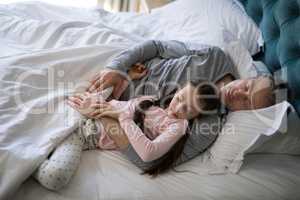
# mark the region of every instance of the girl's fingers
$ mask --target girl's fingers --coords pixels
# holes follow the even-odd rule
[[[82,94],[74,94],[74,95],[69,97],[69,99],[76,99],[74,98],[81,100],[82,102],[84,98],[80,95]]]
[[[97,110],[99,111],[95,111],[89,114],[90,116],[95,117],[103,112],[101,111]]]
[[[71,96],[70,100],[76,104],[80,106],[81,104],[82,106],[82,102],[83,103],[81,99],[77,98],[72,98]]]
[[[109,112],[105,112],[101,113],[95,116],[95,118],[99,118],[107,116],[110,116],[109,114],[111,113]]]
[[[104,116],[106,115],[100,114],[99,114],[94,117],[98,119]]]
[[[89,116],[93,117],[101,113],[99,112],[101,111],[94,111],[90,113],[89,112]]]
[[[79,106],[71,101],[67,101],[68,105],[69,105],[73,108],[75,109],[79,109]]]
[[[93,111],[93,112],[89,114],[92,116],[93,116],[106,112],[111,112],[112,111],[111,108],[104,108],[102,109]]]
[[[73,100],[75,99],[68,99],[68,102],[72,102],[74,104],[78,106],[79,106],[81,105],[77,102]]]
[[[104,111],[104,109],[99,110],[99,109],[95,110],[89,114],[92,116],[94,116]]]
[[[88,97],[83,93],[82,93],[78,95],[79,99],[81,99],[81,101],[83,101]]]
[[[102,106],[98,108],[93,107],[95,110],[89,114],[92,116],[94,116],[100,113],[108,111],[111,111],[111,107],[107,107],[106,105],[106,107]]]
[[[89,106],[93,106],[101,104],[103,101],[100,100],[102,99],[92,99],[91,104],[90,102],[91,105]]]
[[[107,103],[105,102],[100,102],[98,103],[93,104],[89,107],[93,108],[98,109],[109,107],[111,106]]]

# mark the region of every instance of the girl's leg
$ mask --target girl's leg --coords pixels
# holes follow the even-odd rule
[[[87,150],[96,149],[99,136],[95,124],[92,120],[88,119],[89,120],[83,119],[80,127],[69,136],[55,149],[50,157],[42,163],[33,175],[36,180],[42,185],[48,189],[53,190],[58,190],[67,185],[75,173],[79,165],[81,156],[82,150]]]
[[[83,146],[85,141],[83,137],[79,134],[80,128],[79,128],[69,136],[56,148],[52,154],[49,159],[45,160],[39,167],[33,175],[39,183],[48,189],[53,190],[59,190],[69,182],[71,178],[74,174],[79,164]]]

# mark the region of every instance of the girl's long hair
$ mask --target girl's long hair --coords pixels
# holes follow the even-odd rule
[[[187,129],[185,134],[173,145],[169,151],[160,158],[156,160],[158,162],[153,162],[153,165],[147,169],[144,170],[142,174],[147,174],[155,177],[159,174],[163,173],[174,167],[176,162],[180,156],[183,151],[186,142],[190,134],[190,125]],[[133,120],[140,128],[144,133],[144,126],[145,112],[152,106],[160,106],[167,107],[171,100],[171,98],[168,99],[170,100],[163,105],[160,105],[160,100],[153,101],[149,100],[145,100],[139,103],[139,104],[135,110],[134,116]],[[208,84],[204,84],[197,88],[198,94],[207,95],[215,95],[216,93],[215,88]],[[208,102],[205,102],[204,110],[211,110],[218,109],[220,105],[220,101],[217,99],[213,99]],[[197,86],[193,83],[190,83],[194,86]],[[192,120],[188,123],[191,124]],[[170,97],[174,96],[175,91],[172,96]]]

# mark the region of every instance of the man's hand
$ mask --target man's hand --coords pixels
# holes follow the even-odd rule
[[[142,78],[146,75],[148,71],[144,65],[140,63],[135,63],[137,64],[134,64],[131,68],[128,73],[129,77],[133,80],[137,80]]]
[[[107,70],[99,73],[91,80],[91,83],[87,90],[89,92],[98,92],[103,90],[107,88],[112,86],[115,87],[123,81],[126,80],[126,77],[120,73],[114,70]]]

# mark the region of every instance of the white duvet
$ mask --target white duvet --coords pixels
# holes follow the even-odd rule
[[[88,84],[88,80],[97,72],[103,68],[110,58],[125,48],[145,39],[155,38],[160,39],[178,39],[183,40],[187,39],[220,46],[224,43],[221,36],[222,31],[217,31],[206,22],[200,24],[208,24],[190,32],[181,31],[185,22],[178,20],[166,24],[166,17],[159,19],[164,14],[157,12],[152,15],[128,13],[112,14],[101,9],[93,9],[89,10],[70,8],[62,8],[50,5],[37,3],[27,3],[25,4],[13,4],[8,6],[0,5],[0,103],[0,199],[6,199],[16,191],[55,146],[76,128],[76,123],[79,118],[78,114],[64,104],[64,97],[76,90],[82,90]],[[98,197],[119,199],[124,197],[122,191],[112,194],[108,187],[113,187],[114,183],[110,176],[118,180],[115,176],[128,176],[124,174],[113,174],[109,170],[110,174],[105,181],[97,179],[97,183],[103,183],[102,190],[106,192],[104,196],[98,195]],[[135,166],[122,163],[122,158],[113,156],[112,152],[105,154],[104,152],[100,154],[108,165],[114,169],[122,169]],[[140,183],[144,183],[144,187],[149,186],[148,196],[157,190],[150,187],[150,180],[136,178],[134,182],[137,188]],[[145,195],[141,189],[138,193],[126,198],[138,198]],[[71,194],[75,195],[76,191],[74,184],[87,180],[83,178],[78,182],[73,182]],[[157,187],[165,185],[164,179],[158,179]],[[214,34],[208,37],[206,32],[214,30]],[[23,199],[22,190],[18,194],[18,199]],[[120,162],[120,167],[114,165],[110,162]],[[205,190],[214,191],[211,186],[207,186]],[[204,197],[211,197],[210,193],[204,192]],[[195,163],[190,169],[196,169],[199,167]],[[128,171],[130,176],[137,172],[136,168],[133,172]],[[56,199],[55,195],[44,198],[51,199]],[[60,199],[76,198],[72,195],[67,198],[60,197]],[[178,184],[176,188],[182,188],[183,184]],[[188,179],[190,184],[197,180]],[[126,185],[126,181],[119,184],[119,186]],[[164,191],[160,189],[159,195],[163,195]],[[98,178],[106,178],[104,173]],[[89,187],[87,182],[82,188]],[[42,194],[53,195],[44,191]],[[190,192],[187,186],[185,193]],[[172,180],[176,183],[177,176]],[[231,193],[228,189],[226,195]],[[31,195],[26,199],[32,199]],[[178,194],[176,198],[182,198]],[[93,194],[97,194],[97,189]],[[268,194],[272,194],[271,189]],[[95,168],[99,165],[95,164]]]
[[[104,66],[108,58],[114,55],[122,49],[122,45],[116,43],[123,42],[123,48],[130,43],[138,41],[134,35],[122,32],[100,22],[95,24],[77,19],[69,18],[69,21],[60,21],[61,16],[57,16],[57,20],[39,20],[30,15],[40,12],[46,16],[47,12],[42,11],[48,7],[36,8],[34,4],[16,6],[0,7],[0,33],[1,37],[0,82],[0,172],[0,199],[4,199],[17,190],[21,183],[30,176],[33,171],[45,158],[48,153],[75,128],[78,115],[64,104],[65,93],[71,92],[79,85],[86,84],[85,80],[89,79]],[[52,12],[52,17],[56,15]],[[25,10],[20,11],[21,7]]]
[[[0,167],[1,184],[0,191],[2,196],[16,189],[21,182],[25,180],[52,149],[66,136],[76,127],[77,113],[73,112],[64,102],[64,98],[66,94],[73,91],[77,84],[82,87],[90,77],[104,66],[107,58],[116,53],[118,49],[112,45],[104,45],[96,46],[81,47],[69,49],[60,49],[50,50],[15,56],[0,60],[1,92],[1,101],[0,105],[1,109],[0,122],[1,122],[0,135],[1,144],[0,151]]]

